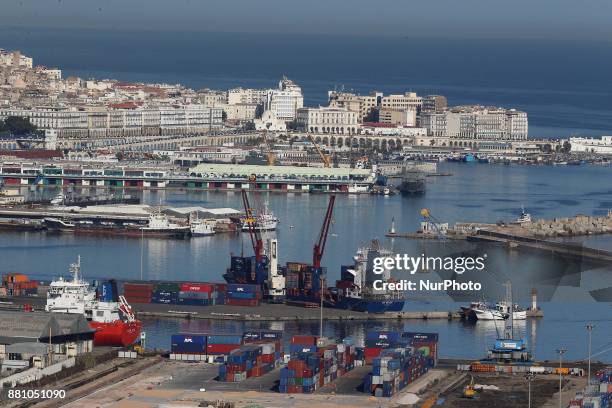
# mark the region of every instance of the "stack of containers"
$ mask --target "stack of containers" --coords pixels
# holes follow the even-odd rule
[[[215,296],[214,285],[207,283],[185,283],[180,285],[180,290],[178,294],[178,303],[183,305],[196,306],[205,306],[212,305]]]
[[[206,349],[208,355],[228,355],[232,351],[239,348],[242,344],[242,335],[220,334],[216,334],[214,335],[207,335],[207,344]]]
[[[151,303],[168,304],[178,304],[179,300],[180,284],[172,282],[161,282],[155,284],[151,299]]]
[[[415,352],[419,352],[421,354],[427,359],[427,363],[430,368],[437,366],[438,358],[437,348],[438,342],[438,334],[436,333],[403,332],[401,335],[402,339],[407,339]]]
[[[36,295],[38,290],[38,281],[30,281],[27,275],[16,273],[12,274],[2,274],[2,284],[4,295],[15,296],[29,296]]]
[[[253,284],[228,284],[226,296],[226,305],[243,306],[259,306],[262,297],[261,286]]]
[[[371,364],[374,358],[379,357],[381,352],[385,349],[398,347],[402,345],[400,333],[399,332],[385,331],[371,331],[366,334],[364,353],[364,359],[366,364]]]
[[[132,304],[137,303],[151,303],[153,288],[153,284],[131,283],[123,283],[123,294],[127,301]]]
[[[612,368],[607,368],[597,372],[591,380],[591,384],[587,386],[583,393],[577,394],[574,400],[570,401],[569,408],[607,408],[612,406]]]
[[[271,371],[280,364],[281,356],[280,351],[276,351],[277,347],[276,343],[253,343],[251,344],[246,344],[237,349],[232,351],[228,356],[227,363],[219,367],[219,381],[230,382],[239,382],[251,377],[259,377]]]
[[[323,339],[319,340],[314,336],[293,336],[291,344],[291,358],[287,367],[281,370],[281,375],[279,391],[283,393],[312,393],[317,389],[330,383],[354,368],[355,364],[355,347],[349,339],[340,344],[327,344]]]
[[[372,372],[365,376],[363,386],[363,391],[377,397],[391,397],[406,386],[425,374],[428,370],[427,359],[419,353],[413,353],[410,347],[387,349],[381,351],[380,356],[373,359],[373,367]]]

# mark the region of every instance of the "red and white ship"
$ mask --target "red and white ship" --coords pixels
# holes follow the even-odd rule
[[[139,337],[142,324],[135,317],[131,307],[123,296],[118,296],[116,292],[112,294],[111,299],[98,300],[95,290],[91,289],[88,283],[80,278],[80,255],[75,263],[71,264],[69,269],[72,275],[71,281],[60,278],[51,282],[47,296],[46,311],[57,313],[74,313],[83,314],[87,319],[91,328],[96,330],[94,337],[94,346],[127,346],[135,342]]]

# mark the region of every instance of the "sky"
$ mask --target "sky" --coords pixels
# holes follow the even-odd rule
[[[82,28],[126,31],[131,30],[180,31],[296,33],[305,34],[379,35],[449,38],[521,38],[612,41],[612,1],[608,0],[412,0],[0,0],[0,27]]]

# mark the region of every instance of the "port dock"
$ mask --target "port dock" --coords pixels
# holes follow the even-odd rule
[[[137,316],[141,318],[145,317],[158,318],[240,321],[320,321],[320,310],[316,308],[307,308],[282,304],[275,304],[263,303],[258,307],[221,305],[197,306],[153,304],[145,304],[133,303],[132,306]],[[392,312],[376,314],[329,308],[324,308],[323,319],[327,321],[357,321],[380,320],[427,320],[431,319],[446,320],[461,319],[458,311],[414,311]],[[0,309],[11,310],[22,310],[24,305],[29,304],[36,310],[44,310],[47,297],[39,296],[0,297]]]

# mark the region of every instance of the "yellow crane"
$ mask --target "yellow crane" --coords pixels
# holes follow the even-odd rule
[[[323,153],[323,152],[315,141],[313,137],[310,135],[308,135],[309,140],[310,140],[318,154],[321,158],[323,162],[324,166],[324,167],[329,168],[331,167],[331,158],[327,155]]]
[[[264,143],[267,155],[267,165],[272,166],[274,166],[276,162],[276,158],[273,153],[269,144],[267,136],[268,131],[266,130],[265,129],[263,136]]]

